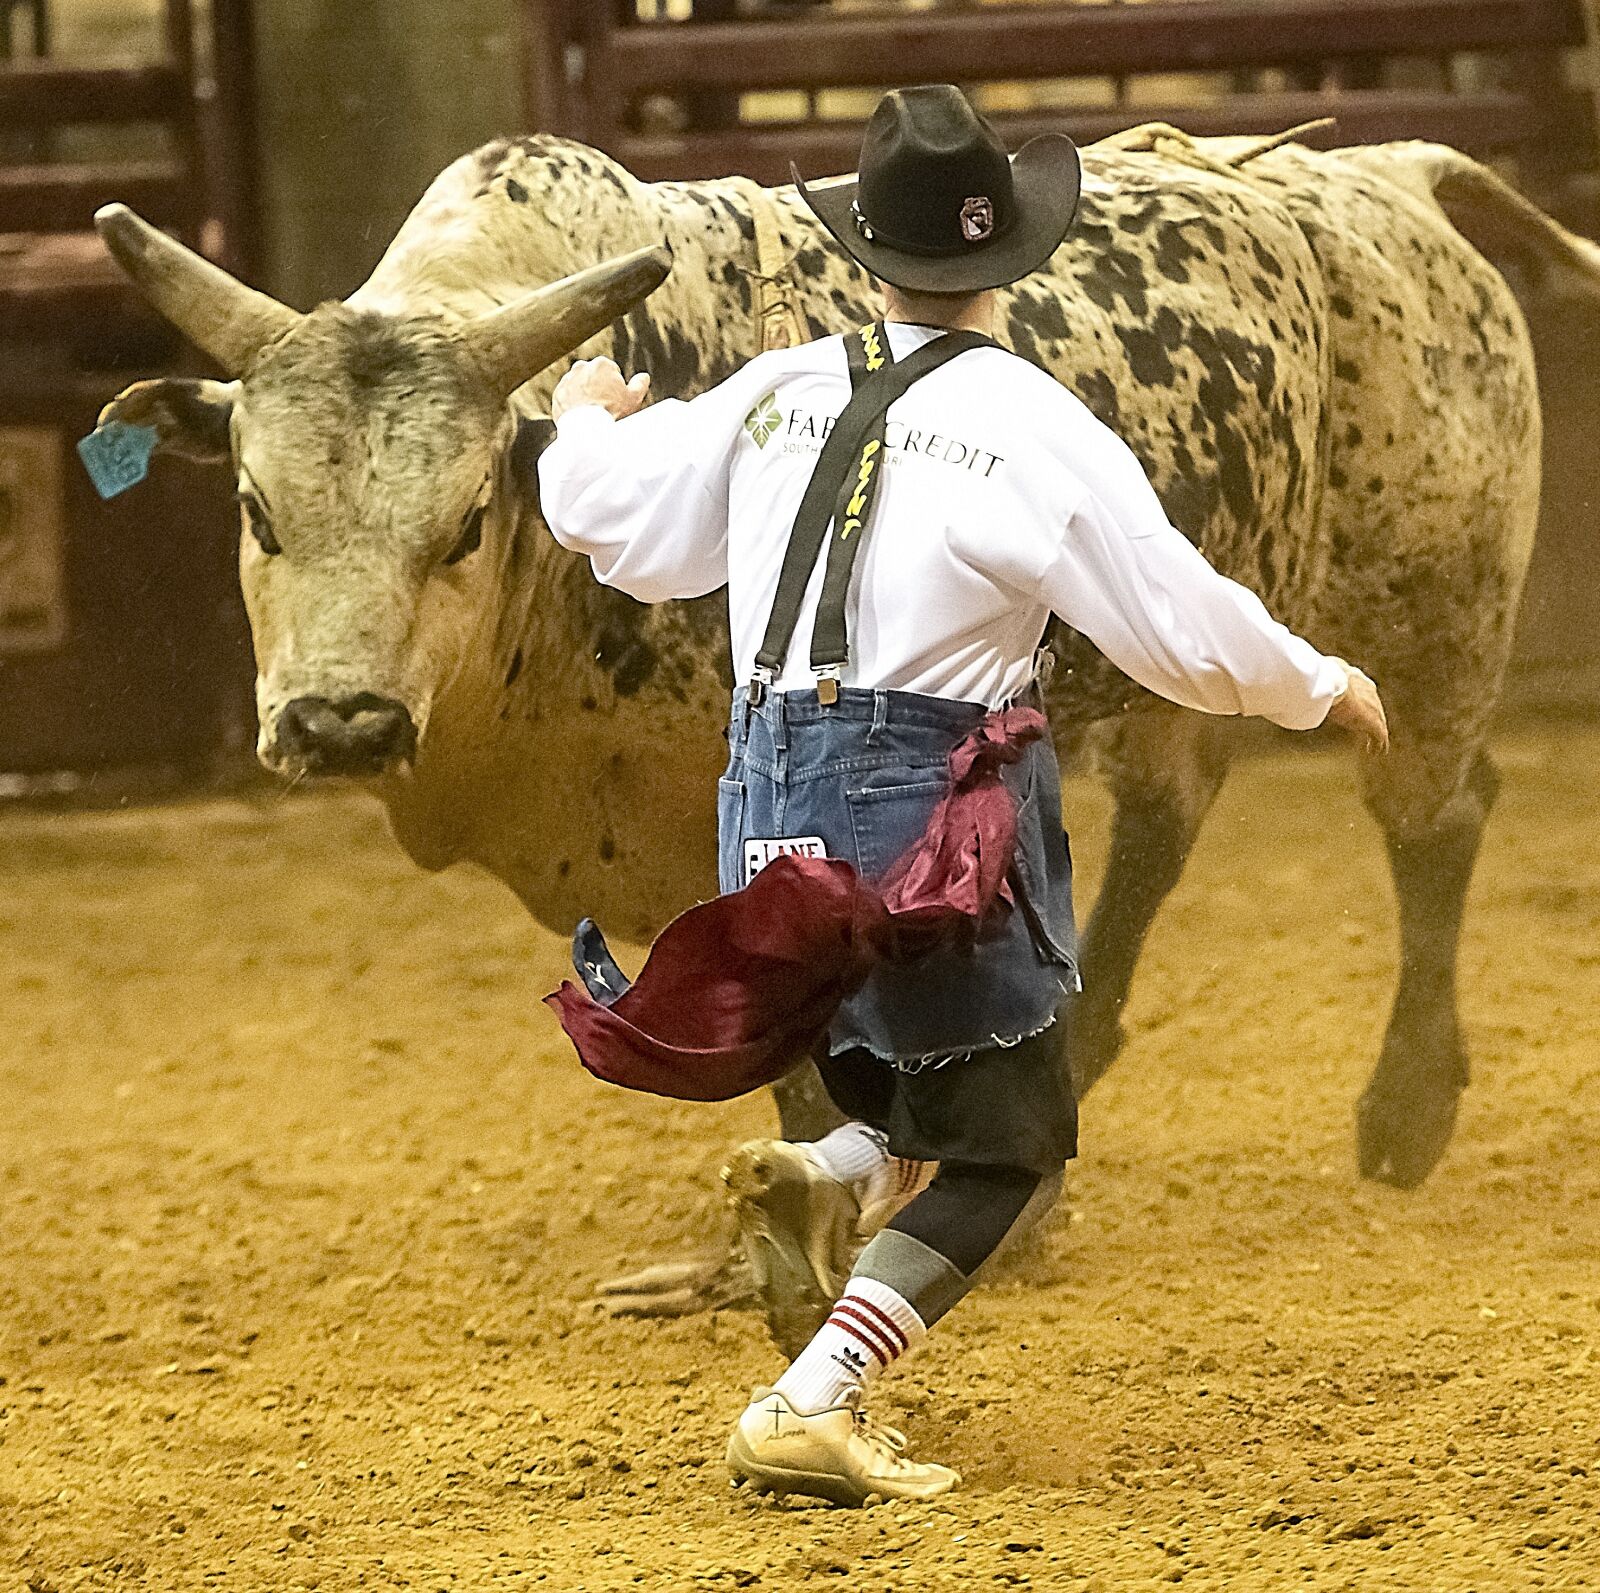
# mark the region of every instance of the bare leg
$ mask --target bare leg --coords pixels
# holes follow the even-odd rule
[[[1426,805],[1430,771],[1440,765],[1439,748],[1397,745],[1387,759],[1367,762],[1366,802],[1384,829],[1398,901],[1402,960],[1396,999],[1378,1063],[1358,1106],[1357,1123],[1359,1167],[1364,1176],[1408,1189],[1419,1186],[1439,1161],[1453,1134],[1460,1092],[1468,1081],[1468,1063],[1457,1010],[1456,961],[1465,899],[1485,823],[1500,781],[1487,752],[1470,753],[1466,776],[1443,804]]]
[[[1159,907],[1177,883],[1202,822],[1228,770],[1235,730],[1230,722],[1164,707],[1138,713],[1121,724],[1102,760],[1117,803],[1107,870],[1082,943],[1084,991],[1078,1002],[1069,1045],[1075,1088],[1083,1096],[1111,1066],[1125,1041],[1121,1018],[1143,943]]]

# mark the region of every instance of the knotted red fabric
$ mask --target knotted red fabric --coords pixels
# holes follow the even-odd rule
[[[1007,879],[1015,849],[1018,809],[999,774],[1048,730],[1043,714],[1028,707],[992,712],[950,755],[951,788],[936,807],[922,836],[878,883],[864,880],[849,862],[780,856],[742,889],[693,908],[673,920],[654,943],[638,980],[607,1005],[571,981],[546,998],[591,1074],[621,1086],[678,1099],[725,1100],[769,1084],[791,1069],[823,1035],[841,1003],[857,991],[879,961],[909,962],[940,946],[972,943],[992,914],[1014,910]]]

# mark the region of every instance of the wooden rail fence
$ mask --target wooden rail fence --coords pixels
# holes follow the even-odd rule
[[[632,0],[524,0],[528,92],[535,124],[603,146],[641,177],[658,179],[740,171],[770,183],[785,180],[791,157],[814,172],[848,170],[856,158],[859,124],[815,117],[775,124],[738,119],[739,96],[758,91],[876,88],[926,81],[1018,85],[1065,79],[1110,78],[1116,91],[1104,105],[995,114],[994,120],[1012,141],[1053,126],[1088,141],[1139,121],[1166,119],[1197,133],[1267,132],[1323,115],[1337,116],[1340,143],[1426,136],[1481,155],[1516,157],[1537,181],[1595,165],[1592,101],[1563,80],[1562,56],[1586,45],[1584,0],[1151,0],[1147,3],[1046,3],[859,10],[816,3],[767,15],[736,13],[726,0],[701,0],[690,21],[639,20]],[[1224,74],[1229,92],[1169,103],[1127,97],[1129,79],[1169,74]],[[1420,62],[1431,87],[1391,86],[1390,64]],[[652,127],[651,108],[663,101],[683,107],[682,127]]]

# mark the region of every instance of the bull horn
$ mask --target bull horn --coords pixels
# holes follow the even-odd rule
[[[241,376],[257,354],[299,322],[300,313],[245,284],[141,218],[125,205],[112,204],[97,211],[94,222],[110,253],[152,306],[222,367],[229,377]]]
[[[672,262],[671,250],[663,245],[644,248],[566,277],[473,321],[463,335],[495,390],[507,396],[559,358],[573,350],[648,297],[668,277]]]

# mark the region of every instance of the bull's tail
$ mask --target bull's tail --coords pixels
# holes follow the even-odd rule
[[[1468,240],[1491,255],[1512,256],[1531,270],[1534,286],[1557,296],[1600,302],[1600,246],[1571,233],[1489,169],[1452,148],[1420,141],[1377,146],[1369,151],[1343,150],[1340,156],[1367,156],[1384,177],[1435,203]]]

